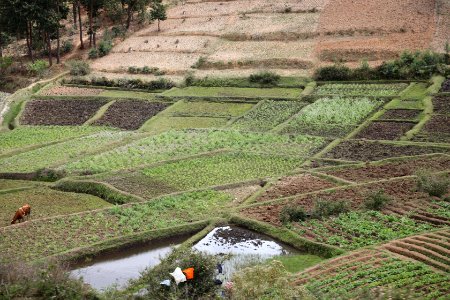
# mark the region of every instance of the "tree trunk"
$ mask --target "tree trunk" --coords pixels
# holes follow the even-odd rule
[[[93,37],[93,1],[95,0],[90,0],[89,18],[89,45],[90,49],[92,47]]]
[[[93,46],[96,47],[96,31],[93,31]]]
[[[76,31],[77,27],[77,0],[73,0],[72,6],[73,18],[73,26]]]
[[[49,63],[49,66],[52,66],[53,64],[52,54],[51,51],[52,51],[51,48],[51,44],[50,35],[47,31],[46,35],[47,41],[47,47]]]
[[[83,33],[81,17],[81,5],[79,0],[77,1],[78,13],[79,28],[80,40],[80,49],[84,50]]]
[[[127,14],[126,29],[129,29],[131,21],[132,15],[132,6],[133,5],[129,4],[128,3]]]
[[[27,23],[27,27],[26,38],[28,50],[28,54],[32,62],[34,63],[34,60],[32,48],[32,26],[31,22],[28,21]]]
[[[158,33],[160,30],[160,20],[158,18]]]
[[[57,11],[58,18],[57,27],[57,64],[60,64],[60,22],[60,17],[59,4],[59,0],[56,1],[57,9],[56,7]]]

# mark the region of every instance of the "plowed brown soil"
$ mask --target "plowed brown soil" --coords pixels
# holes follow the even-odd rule
[[[24,125],[82,125],[96,113],[99,108],[107,103],[107,101],[81,100],[33,100],[27,104],[20,120],[20,123]]]
[[[279,198],[291,196],[299,194],[311,192],[334,187],[335,184],[315,176],[308,174],[304,174],[295,176],[285,177],[281,179],[257,198],[257,201],[266,201]]]
[[[382,121],[378,122],[373,122],[367,127],[360,132],[357,137],[362,139],[377,140],[397,140],[414,127],[417,123],[407,122],[393,122]]]
[[[369,142],[357,140],[352,141],[346,141],[340,144],[327,153],[325,157],[331,158],[358,161],[374,161],[392,157],[407,156],[411,156],[423,154],[438,153],[449,153],[450,151],[448,148],[434,147],[427,147],[412,145],[399,145],[385,144],[378,142]]]
[[[413,120],[417,118],[420,114],[422,112],[421,110],[401,109],[392,109],[394,110],[389,110],[384,113],[380,118],[380,119],[391,120]]]
[[[435,31],[435,1],[425,1],[405,0],[401,1],[379,0],[360,1],[346,0],[330,0],[320,17],[318,30],[324,38],[318,44],[316,50],[317,56],[323,60],[343,59],[345,61],[355,61],[363,59],[373,60],[388,59],[396,56],[406,49],[424,49],[428,48],[433,39]]]
[[[346,169],[337,171],[325,171],[325,173],[352,181],[361,182],[405,176],[414,175],[417,171],[426,169],[435,172],[446,170],[450,170],[450,157],[446,156],[435,156],[431,157],[419,157],[415,159],[403,160],[398,162],[383,164],[385,165],[367,165],[363,167]]]
[[[122,101],[118,101],[111,105],[102,117],[93,124],[98,125],[106,125],[128,130],[135,130],[141,127],[146,121],[166,108],[169,105],[165,103],[157,103],[139,100],[126,100]]]

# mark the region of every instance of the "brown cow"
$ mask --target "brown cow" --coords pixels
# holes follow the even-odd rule
[[[17,210],[12,221],[11,220],[11,224],[15,224],[17,220],[20,223],[27,215],[27,221],[31,214],[31,207],[29,204],[25,204]]]

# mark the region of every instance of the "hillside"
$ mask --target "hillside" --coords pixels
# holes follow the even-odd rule
[[[205,1],[191,0],[184,1],[168,10],[168,20],[161,23],[161,32],[157,31],[157,24],[153,24],[135,33],[119,44],[115,46],[111,54],[94,62],[93,67],[97,73],[109,77],[120,77],[130,66],[143,67],[156,67],[165,72],[172,78],[181,78],[188,72],[193,72],[197,76],[244,76],[261,69],[271,69],[282,75],[308,75],[315,66],[341,61],[357,64],[364,59],[374,64],[396,57],[405,50],[431,49],[442,52],[446,41],[450,35],[449,17],[450,2],[441,0],[431,1],[419,1],[407,0],[403,1],[375,0],[360,2],[349,0],[304,0],[300,1],[288,0],[275,2],[267,0],[235,1]]]

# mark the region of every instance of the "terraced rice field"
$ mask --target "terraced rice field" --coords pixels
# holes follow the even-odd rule
[[[290,243],[307,254],[321,257],[308,269],[293,270],[296,285],[301,285],[318,298],[349,297],[365,299],[378,290],[384,293],[399,287],[406,288],[414,297],[444,300],[448,290],[450,218],[448,199],[449,195],[450,149],[446,139],[448,118],[445,94],[433,95],[433,108],[426,90],[429,84],[404,84],[321,84],[309,95],[304,95],[297,80],[282,78],[289,88],[186,87],[154,94],[111,90],[88,96],[90,89],[77,89],[80,98],[64,99],[72,88],[44,89],[40,96],[46,99],[28,101],[19,115],[20,120],[17,129],[0,131],[0,203],[4,209],[0,213],[0,264],[22,261],[30,262],[55,256],[65,260],[134,242],[144,241],[177,233],[198,231],[217,220],[244,225]],[[32,219],[21,224],[8,226],[14,211],[26,201],[33,207]],[[370,206],[369,200],[382,197],[381,207]],[[173,41],[157,36],[163,47],[170,47]],[[56,178],[39,178],[36,171],[43,170]],[[53,182],[10,180],[27,178],[57,180]],[[424,175],[433,182],[428,184],[422,180]],[[331,259],[321,264],[315,264],[323,259]],[[25,126],[23,121],[38,124]],[[219,4],[207,2],[213,7]]]

